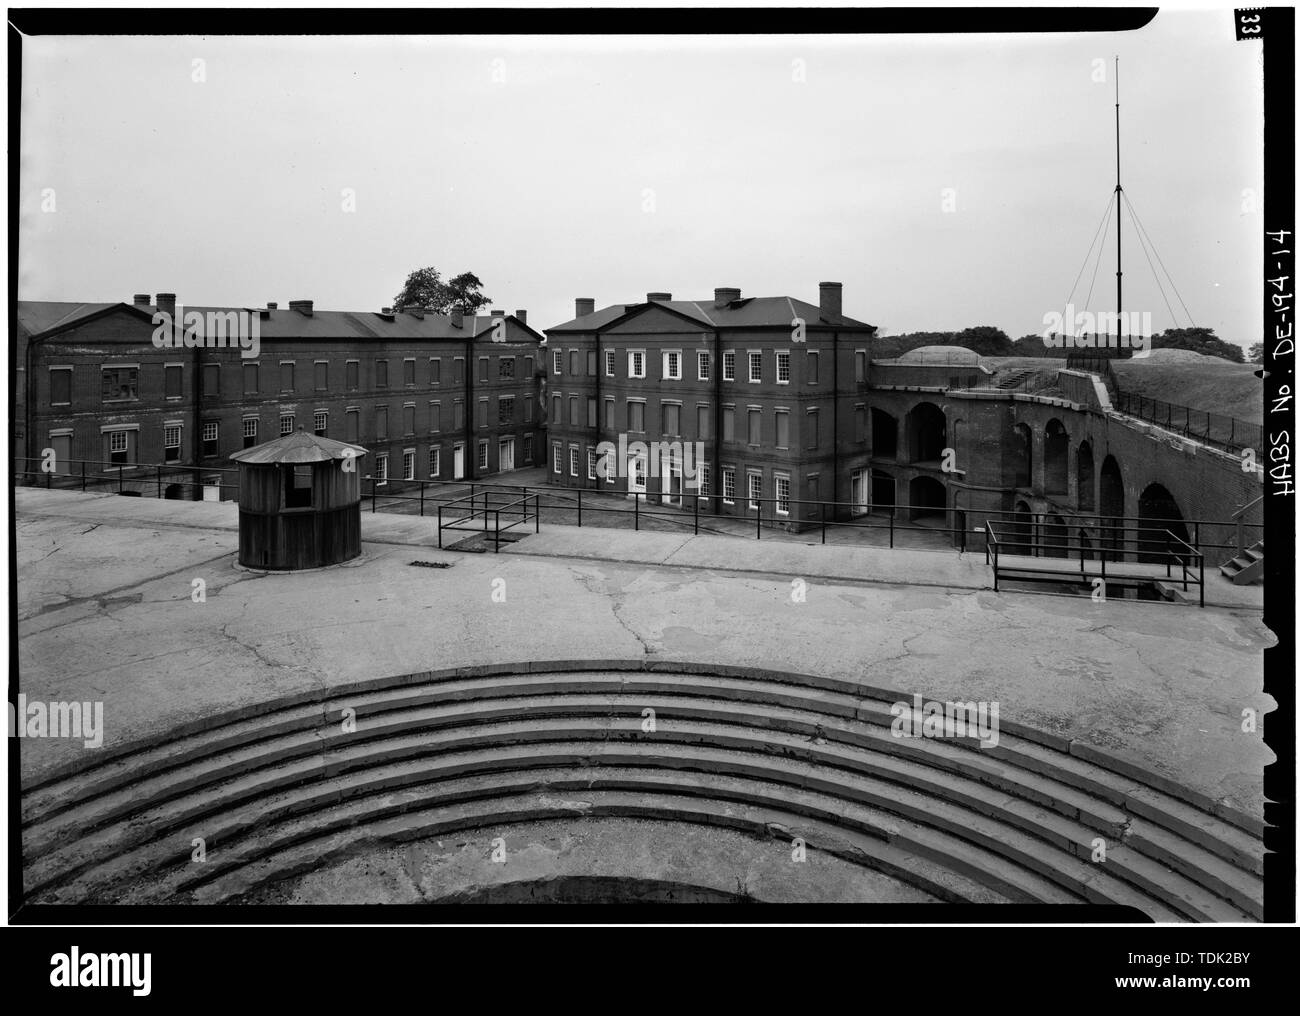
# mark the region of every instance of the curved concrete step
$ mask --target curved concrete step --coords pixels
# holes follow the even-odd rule
[[[58,881],[50,872],[75,866],[82,892],[99,893],[108,881],[147,874],[180,842],[187,854],[193,835],[226,843],[245,829],[325,808],[344,798],[385,792],[413,781],[498,771],[509,777],[530,766],[579,765],[641,765],[650,771],[639,778],[647,781],[667,768],[705,773],[712,781],[741,774],[798,792],[808,788],[845,803],[856,802],[967,841],[1077,893],[1106,901],[1135,903],[1132,894],[1116,888],[1113,881],[1127,879],[1192,919],[1241,921],[1245,917],[1185,878],[1117,845],[1110,846],[1105,875],[1084,860],[1092,849],[1094,832],[1023,801],[986,799],[991,816],[937,800],[928,792],[762,750],[763,741],[745,730],[738,736],[709,729],[676,731],[686,737],[646,741],[606,739],[616,721],[601,719],[570,726],[593,740],[560,742],[520,740],[526,733],[555,734],[537,720],[531,732],[522,725],[491,724],[469,736],[463,731],[415,735],[369,745],[355,745],[329,759],[300,760],[269,780],[257,773],[203,795],[135,816],[128,832],[112,826],[45,857],[28,872],[30,878]],[[111,854],[143,841],[125,872]],[[731,750],[701,746],[701,732],[709,745],[732,740]],[[162,858],[147,843],[164,837]],[[735,750],[747,741],[761,750]],[[231,827],[227,816],[244,815]]]
[[[727,745],[760,752],[780,751],[785,755],[874,774],[991,815],[999,812],[1037,835],[1049,835],[1037,823],[1017,818],[1007,795],[1056,811],[1114,843],[1124,838],[1131,817],[1105,801],[1091,799],[1042,775],[1015,769],[949,742],[922,739],[898,739],[871,725],[849,723],[800,710],[744,705],[696,697],[672,700],[640,695],[572,695],[554,697],[494,698],[407,709],[393,708],[374,717],[359,712],[357,733],[345,733],[336,726],[303,730],[247,746],[215,765],[200,758],[28,828],[27,850],[44,855],[37,872],[59,862],[58,844],[75,837],[98,844],[104,837],[85,839],[86,833],[139,811],[143,800],[157,804],[296,758],[308,759],[346,744],[362,761],[349,763],[346,753],[332,763],[340,766],[369,764],[375,753],[359,746],[389,740],[409,730],[421,731],[416,748],[436,748],[425,734],[514,720],[521,716],[540,718],[478,734],[464,733],[451,742],[452,748],[522,739],[581,737],[584,729],[563,723],[583,716],[622,717],[627,729],[599,728],[598,737],[636,737],[643,707],[655,708],[666,740],[693,737],[696,743]],[[1260,917],[1258,879],[1173,833],[1151,826],[1148,835],[1130,846],[1205,886],[1254,916]],[[310,768],[284,768],[269,787],[306,778]],[[691,732],[689,720],[703,720],[719,725]],[[809,745],[814,736],[827,745]]]
[[[1238,920],[1258,917],[1263,846],[1243,828],[1249,816],[1211,814],[1191,803],[1198,795],[1143,783],[1129,767],[1090,748],[1004,721],[997,748],[975,748],[958,740],[902,739],[889,735],[891,694],[821,678],[705,666],[703,674],[636,667],[598,672],[590,661],[555,672],[538,663],[529,671],[500,667],[361,682],[320,701],[307,696],[190,725],[162,742],[116,749],[98,766],[79,765],[32,784],[23,796],[28,885],[46,889],[95,866],[87,857],[127,849],[179,823],[310,781],[440,752],[464,752],[510,739],[531,745],[565,739],[637,739],[642,708],[655,708],[661,729],[650,744],[711,746],[754,755],[781,753],[783,774],[761,773],[764,779],[790,783],[794,765],[812,766],[807,785],[822,781],[830,793],[851,793],[844,779],[871,780],[893,786],[898,813],[900,788],[1070,853],[1100,834],[1107,840],[1113,870],[1136,889],[1197,920]],[[977,824],[910,805],[933,825],[961,825],[961,834],[976,840]],[[1086,879],[1052,870],[1048,876],[1086,896]],[[344,705],[355,710],[360,729],[346,735],[339,726]],[[651,754],[633,764],[665,767],[676,760]]]

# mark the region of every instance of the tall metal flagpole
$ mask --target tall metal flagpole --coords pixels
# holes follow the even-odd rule
[[[1122,206],[1123,198],[1120,177],[1120,138],[1119,113],[1118,56],[1115,56],[1115,76],[1116,166],[1116,188],[1117,269],[1116,273],[1117,311],[1120,315],[1119,331],[1121,339],[1123,335],[1122,302]]]

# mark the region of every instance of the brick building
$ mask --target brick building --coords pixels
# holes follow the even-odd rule
[[[796,502],[865,500],[865,491],[851,489],[864,478],[868,458],[866,381],[874,326],[842,315],[842,285],[822,282],[818,306],[788,296],[743,298],[739,289],[717,288],[711,301],[674,300],[668,293],[649,293],[643,303],[612,305],[597,311],[591,299],[577,299],[574,319],[547,330],[548,476],[563,486],[647,494],[667,504],[688,504],[680,495],[695,491],[688,474],[696,467],[709,512],[726,515],[752,514],[753,499],[775,498],[762,512],[777,521],[819,518],[819,509]],[[666,455],[638,454],[635,443],[664,442],[683,446]],[[629,447],[628,455],[602,459],[602,442]]]
[[[257,308],[183,307],[210,320],[243,321],[259,335],[256,357],[233,342],[215,349],[210,325],[207,345],[155,346],[154,312],[177,313],[173,294],[159,294],[156,302],[138,294],[130,304],[19,303],[18,310],[18,367],[15,396],[17,455],[35,457],[52,447],[61,472],[76,472],[75,459],[101,462],[98,472],[146,462],[185,468],[200,475],[206,497],[216,496],[219,474],[204,471],[230,467],[229,454],[301,429],[367,447],[371,454],[365,466],[381,486],[408,480],[474,478],[531,464],[542,457],[543,427],[538,372],[541,335],[527,325],[525,312],[485,316],[441,315],[420,311],[318,312],[308,300]]]

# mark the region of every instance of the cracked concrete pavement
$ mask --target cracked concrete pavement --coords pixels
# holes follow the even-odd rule
[[[298,574],[259,574],[237,569],[234,506],[19,490],[17,520],[20,688],[32,700],[104,700],[107,745],[135,740],[214,713],[316,686],[447,667],[514,661],[646,657],[736,664],[820,674],[933,698],[1000,702],[1001,716],[1092,743],[1255,814],[1262,814],[1262,769],[1273,757],[1262,742],[1262,718],[1275,704],[1262,693],[1262,650],[1273,641],[1256,611],[1008,592],[943,584],[951,572],[984,567],[979,556],[863,549],[871,565],[855,580],[845,549],[610,530],[553,528],[496,555],[437,551],[430,520],[363,516],[363,556],[337,568]],[[25,780],[85,753],[80,740],[22,740],[21,761]],[[933,564],[919,584],[903,583],[903,553]],[[1262,717],[1257,731],[1241,731],[1244,708]],[[804,603],[791,597],[795,577],[807,583]],[[206,583],[204,603],[191,598],[196,577]],[[409,567],[412,561],[450,563],[447,569]]]

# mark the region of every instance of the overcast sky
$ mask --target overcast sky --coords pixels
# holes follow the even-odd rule
[[[254,305],[312,298],[320,309],[378,310],[417,266],[478,273],[496,307],[528,309],[530,324],[543,328],[572,318],[573,297],[594,297],[598,307],[666,290],[683,299],[708,298],[716,285],[816,301],[819,280],[844,282],[844,311],[893,332],[995,324],[1013,337],[1042,330],[1044,313],[1063,308],[1114,187],[1113,55],[1120,56],[1124,188],[1196,323],[1243,345],[1259,340],[1262,183],[1260,45],[1234,42],[1230,12],[1165,12],[1136,34],[1060,36],[481,38],[30,38],[24,41],[20,299],[103,301],[173,290],[182,304]],[[1125,309],[1151,311],[1156,331],[1173,325],[1129,218],[1124,219]],[[1115,291],[1112,219],[1090,309],[1113,310]],[[1093,269],[1090,262],[1073,302],[1082,309]],[[955,211],[944,211],[945,189],[955,190]],[[53,189],[55,211],[41,210],[45,191]],[[1170,291],[1177,325],[1188,319]]]

